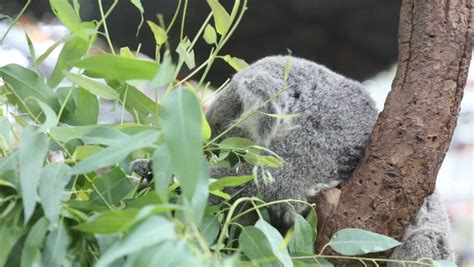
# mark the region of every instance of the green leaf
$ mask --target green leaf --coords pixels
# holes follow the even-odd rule
[[[433,265],[431,266],[436,267],[457,267],[456,263],[446,260],[435,260],[434,262],[433,260]]]
[[[69,173],[70,168],[68,165],[61,163],[55,163],[47,166],[42,170],[41,175],[39,187],[39,195],[42,206],[46,217],[49,221],[52,226],[57,226],[59,218],[60,210],[60,203],[63,198],[64,194],[64,189],[66,185],[69,181],[71,177]]]
[[[110,171],[101,175],[94,180],[94,184],[97,190],[102,196],[101,198],[96,191],[90,193],[88,205],[94,204],[103,206],[108,203],[110,205],[114,205],[118,203],[124,199],[133,189],[132,183],[120,167],[115,167]]]
[[[208,188],[210,172],[209,169],[208,162],[205,157],[201,157],[199,173],[197,180],[196,188],[191,200],[191,209],[192,213],[190,218],[194,223],[199,224],[203,218],[205,207],[206,209],[209,193]]]
[[[273,252],[272,247],[263,232],[259,229],[253,226],[248,226],[243,228],[242,232],[239,237],[239,243],[240,247],[246,256],[253,262],[258,263],[258,266],[284,266],[278,259]]]
[[[106,251],[102,255],[96,263],[95,267],[101,267],[108,266],[118,258],[140,251],[158,244],[164,241],[172,239],[176,236],[174,224],[161,217],[153,216],[140,223],[131,229],[129,233],[123,238],[117,241]]]
[[[221,58],[225,59],[223,60],[226,62],[233,68],[238,72],[243,69],[249,66],[248,63],[241,59],[236,57],[232,57],[229,55],[227,55]]]
[[[243,150],[247,149],[255,144],[254,142],[249,139],[242,138],[236,137],[225,138],[218,146],[222,149],[231,150]]]
[[[301,256],[306,257],[312,256],[314,258],[307,258],[303,259],[293,260],[295,267],[334,267],[334,265],[323,257],[315,255],[314,253],[310,253],[298,252],[300,253],[296,253],[292,254],[292,256],[301,257]]]
[[[131,80],[151,80],[156,74],[159,67],[157,63],[152,61],[138,59],[107,54],[102,55],[85,58],[79,61],[74,62],[73,65],[77,67],[82,68],[86,71],[86,75],[94,77],[120,81]]]
[[[172,164],[170,156],[169,157],[170,153],[166,144],[160,144],[154,152],[152,159],[152,163],[153,177],[155,189],[161,201],[165,203],[168,202],[168,187],[172,180]]]
[[[160,244],[156,245],[150,248],[139,251],[131,256],[127,257],[127,261],[125,266],[155,266],[164,267],[187,266],[199,267],[212,266],[209,264],[202,264],[200,257],[195,257],[187,244],[185,240],[170,240]]]
[[[67,142],[71,140],[80,138],[81,137],[87,133],[99,127],[105,127],[103,126],[91,125],[86,125],[88,126],[65,127],[54,127],[50,129],[50,135],[56,140],[62,142]]]
[[[269,242],[272,250],[274,254],[284,266],[289,266],[287,267],[294,266],[292,262],[287,249],[280,246],[283,242],[283,238],[279,232],[271,225],[264,220],[260,218],[255,225],[256,228],[260,229],[265,236]]]
[[[307,216],[306,215],[306,220],[307,222],[313,230],[313,241],[312,239],[313,245],[317,238],[317,235],[316,230],[317,232],[318,219],[317,214],[314,207],[312,206]]]
[[[146,147],[152,145],[158,138],[161,133],[156,131],[150,130],[146,130],[135,135],[121,139],[121,141],[117,142],[98,153],[91,156],[80,162],[73,167],[71,171],[72,174],[80,174],[89,172],[94,171],[99,168],[110,166],[114,165],[122,160],[132,152],[138,149]]]
[[[130,136],[116,129],[99,125],[84,134],[80,138],[84,144],[97,144],[110,146],[119,142],[125,138]]]
[[[214,182],[209,185],[209,189],[210,191],[217,190],[221,190],[225,187],[233,187],[242,185],[254,179],[252,175],[249,176],[232,176],[219,178],[218,180]]]
[[[76,161],[80,161],[103,150],[104,148],[100,146],[90,145],[85,145],[81,146],[77,146],[72,156],[72,159]]]
[[[42,111],[37,101],[32,100],[36,99],[46,104],[54,110],[59,111],[59,102],[51,89],[38,74],[19,65],[14,64],[10,64],[0,68],[0,76],[9,86],[5,87],[13,93],[11,96],[12,102],[19,105],[20,109],[26,112],[29,109],[36,118]]]
[[[69,237],[65,228],[65,225],[61,223],[58,228],[56,228],[49,233],[46,240],[45,246],[42,257],[43,259],[43,266],[56,267],[65,266],[67,261],[66,256],[69,243]]]
[[[103,99],[110,100],[114,100],[118,98],[119,96],[117,92],[114,89],[107,85],[97,81],[87,78],[84,76],[78,74],[70,73],[66,72],[65,74],[68,79],[93,94],[103,98]]]
[[[189,50],[190,46],[191,48],[191,42],[187,38],[182,41],[179,44],[176,50],[177,53],[179,54],[180,60],[183,60],[188,68],[191,69],[195,67],[195,58],[193,49]]]
[[[252,153],[248,153],[242,156],[244,157],[245,161],[253,165],[257,166],[270,167],[275,168],[279,168],[283,166],[283,161],[278,158],[274,156],[264,155],[260,155]]]
[[[21,258],[21,267],[39,266],[41,262],[41,249],[43,245],[48,228],[48,221],[43,217],[37,221],[29,231],[23,247]]]
[[[143,17],[144,11],[144,9],[142,5],[141,0],[131,0],[131,3],[139,10],[140,14],[140,22],[138,28],[137,26],[137,31],[136,35],[138,36],[138,34],[143,24],[144,20],[144,15]]]
[[[359,229],[353,228],[348,228],[337,231],[333,236],[329,242],[329,245],[337,252],[343,255],[351,256],[384,251],[392,248],[397,246],[401,244],[400,242],[390,237],[375,233]]]
[[[202,130],[202,135],[204,140],[209,140],[212,135],[212,132],[209,124],[203,111],[201,111]]]
[[[29,50],[30,57],[32,62],[35,62],[36,60],[36,56],[34,47],[32,42],[27,32],[25,30],[25,38],[26,38]]]
[[[40,132],[49,129],[53,127],[58,123],[58,119],[56,114],[54,110],[51,107],[44,103],[39,100],[37,100],[38,103],[45,117],[45,121],[43,123],[39,128],[37,131]]]
[[[140,123],[145,124],[150,123],[154,124],[158,124],[159,118],[158,114],[160,107],[157,103],[139,90],[135,87],[123,82],[115,82],[109,82],[110,87],[111,86],[119,93],[121,101],[125,105],[125,109],[131,114],[137,115]]]
[[[224,8],[218,1],[219,0],[209,0],[207,1],[212,11],[213,16],[217,32],[221,35],[222,35],[226,34],[230,27],[231,23],[230,15],[228,13]]]
[[[97,124],[99,112],[99,104],[97,96],[82,88],[78,88],[76,100],[76,107],[74,116],[78,122],[82,125]]]
[[[209,216],[204,216],[199,226],[199,228],[204,238],[209,246],[213,244],[214,244],[215,241],[220,230],[220,220],[218,215],[214,216],[213,216],[207,215]]]
[[[100,213],[98,216],[93,218],[89,221],[78,225],[73,228],[83,232],[92,233],[107,234],[125,231],[130,227],[137,221],[136,217],[139,211],[138,209],[128,209],[124,210],[113,210]]]
[[[159,46],[166,42],[167,38],[167,34],[165,30],[158,25],[153,22],[154,21],[147,20],[147,24],[148,24],[150,28],[153,33],[156,44]]]
[[[11,125],[7,118],[3,117],[0,117],[0,133],[2,145],[2,147],[8,149],[8,150],[12,149],[12,144],[10,134],[12,125],[11,127]]]
[[[160,113],[161,122],[165,143],[169,149],[172,162],[173,171],[176,175],[186,197],[191,200],[196,188],[202,156],[201,145],[202,138],[201,131],[201,113],[199,101],[194,93],[188,89],[182,88],[178,88],[166,96],[162,102],[162,110]]]
[[[217,37],[216,32],[214,28],[211,24],[208,24],[205,29],[203,37],[206,42],[206,43],[211,44],[215,44],[217,41]]]
[[[69,39],[71,37],[67,37],[57,41],[52,45],[41,55],[40,55],[34,63],[35,66],[38,66],[44,62],[44,60],[46,60],[57,47]]]
[[[80,59],[87,52],[89,43],[85,40],[80,38],[74,37],[76,38],[72,38],[66,42],[60,53],[55,67],[48,81],[48,85],[53,88],[59,85],[64,78],[64,71],[69,71],[72,67],[71,63]]]
[[[36,203],[37,193],[42,167],[48,150],[48,138],[41,132],[37,132],[37,129],[31,126],[24,128],[20,141],[19,159],[20,175],[20,181],[22,197],[24,209],[24,222],[26,224],[33,213]]]
[[[11,211],[7,215],[6,219],[2,219],[0,222],[0,235],[1,239],[0,262],[0,266],[8,266],[4,263],[6,263],[10,254],[15,253],[14,248],[17,243],[27,230],[21,225],[21,214],[22,212],[21,205],[13,202]],[[5,211],[1,212],[5,214]]]
[[[262,112],[262,114],[263,114],[270,117],[284,119],[290,119],[295,118],[300,116],[300,114],[274,114],[266,113]]]
[[[84,40],[88,40],[88,36],[86,30],[81,22],[80,17],[76,13],[68,1],[60,0],[50,0],[51,9],[57,18],[70,30],[78,36]]]
[[[164,54],[163,60],[160,65],[159,69],[155,76],[151,82],[151,86],[156,87],[163,87],[168,86],[168,84],[172,82],[174,78],[175,66],[172,62],[171,55],[170,57],[170,52],[167,50]]]
[[[300,215],[296,213],[294,221],[294,230],[292,238],[289,244],[289,252],[301,252],[314,253],[314,246],[313,242],[315,233],[315,229]]]

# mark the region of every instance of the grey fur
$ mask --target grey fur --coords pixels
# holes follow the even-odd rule
[[[225,135],[250,138],[260,145],[267,146],[286,161],[284,167],[269,170],[276,181],[269,184],[260,183],[259,192],[264,201],[287,199],[310,200],[323,189],[333,187],[350,177],[362,155],[378,113],[370,96],[359,83],[335,73],[321,65],[303,59],[292,57],[290,70],[287,83],[289,87],[274,100],[262,107],[265,101],[276,95],[285,86],[284,71],[288,58],[284,56],[271,56],[258,61],[235,75],[232,80],[216,98],[207,113],[207,118],[214,132],[214,136],[220,133],[246,113],[260,107],[262,112],[274,114],[300,114],[298,118],[290,119],[275,118],[259,114],[252,117],[229,132]],[[449,239],[449,226],[447,218],[437,196],[428,197],[417,218],[408,229],[404,238],[407,242],[395,250],[393,258],[412,259],[431,257],[437,259],[453,259],[453,254]],[[272,223],[278,227],[290,226],[295,211],[291,206],[282,204],[269,207]],[[232,175],[251,174],[252,166],[244,164],[238,169],[213,167],[210,175],[215,178]],[[257,195],[257,188],[252,182],[241,188],[228,189],[228,193],[235,194],[239,197]],[[307,207],[298,203],[295,207],[297,212],[304,213]],[[218,203],[217,197],[210,200]]]

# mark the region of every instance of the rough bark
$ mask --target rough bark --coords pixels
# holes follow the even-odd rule
[[[321,218],[327,218],[321,224],[317,249],[322,247],[337,230],[349,227],[365,229],[393,237],[400,240],[408,224],[416,215],[422,204],[425,197],[434,191],[437,174],[449,145],[457,120],[471,56],[471,47],[473,5],[472,0],[434,0],[428,1],[404,0],[401,8],[399,30],[399,56],[397,73],[383,111],[380,115],[374,128],[363,158],[354,172],[352,178],[341,186],[341,198],[335,209],[320,210]],[[328,206],[324,198],[320,198],[318,204],[322,207]]]

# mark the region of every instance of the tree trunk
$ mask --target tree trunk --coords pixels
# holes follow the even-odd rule
[[[342,185],[340,198],[322,197],[316,203],[323,208],[318,211],[322,220],[317,249],[321,249],[336,231],[348,227],[354,227],[368,230],[390,236],[399,240],[403,237],[406,227],[419,211],[425,197],[434,191],[437,174],[449,145],[457,120],[471,56],[471,49],[473,4],[471,0],[403,0],[400,13],[398,70],[383,111],[378,118],[364,155],[353,174],[352,178]],[[339,203],[332,206],[326,202],[336,199]]]

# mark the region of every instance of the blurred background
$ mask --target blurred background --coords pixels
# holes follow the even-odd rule
[[[289,48],[294,56],[307,58],[322,64],[337,72],[361,82],[368,88],[381,111],[396,71],[398,24],[401,0],[250,0],[248,4],[249,9],[239,27],[222,52],[241,58],[250,63],[265,56],[277,54],[287,54]],[[474,266],[474,65],[471,64],[468,81],[457,126],[451,145],[439,174],[437,187],[440,192],[452,223],[454,243],[460,266]],[[48,0],[33,0],[26,13],[0,46],[0,66],[13,62],[25,66],[30,66],[28,45],[23,31],[27,31],[33,42],[36,55],[41,54],[57,41],[69,34],[65,28],[57,24],[49,8]],[[155,46],[152,34],[145,25],[136,37],[136,33],[140,20],[139,11],[128,1],[120,1],[108,20],[109,31],[113,43],[118,47],[128,46],[132,50],[136,50],[140,45],[140,51],[153,58]],[[206,1],[193,0],[188,2],[185,34],[194,35],[210,11]],[[157,14],[162,14],[166,22],[170,21],[176,8],[177,0],[141,0],[145,11],[145,18],[157,22]],[[224,62],[217,61],[208,77],[214,86],[218,86],[235,72]],[[81,16],[85,21],[100,18],[96,1],[80,0],[81,8]],[[0,13],[13,16],[18,14],[26,0],[0,0]],[[201,41],[195,49],[196,62],[201,62],[209,55],[210,46]],[[60,50],[60,45],[43,64],[40,69],[44,73],[51,73]],[[8,29],[8,20],[0,18],[0,37]],[[176,46],[180,34],[175,30],[170,37],[170,42]],[[233,0],[219,1],[230,10]],[[103,0],[105,10],[114,1]]]

